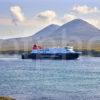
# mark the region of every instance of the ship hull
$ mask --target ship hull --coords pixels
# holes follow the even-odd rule
[[[56,59],[60,60],[59,59],[72,60],[79,58],[80,53],[76,52],[72,53],[67,53],[61,54],[63,53],[51,54],[46,54],[34,53],[26,54],[22,54],[22,59],[51,59],[58,60]]]

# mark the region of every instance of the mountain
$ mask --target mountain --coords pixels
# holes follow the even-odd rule
[[[52,33],[60,27],[60,26],[53,24],[50,25],[46,27],[40,31],[38,32],[34,35],[27,37],[16,38],[6,39],[0,39],[0,51],[4,51],[17,50],[23,50],[21,51],[25,50],[26,51],[31,49],[33,43],[37,42],[38,40],[46,38]]]
[[[38,32],[34,35],[28,37],[20,38],[7,39],[3,40],[1,38],[0,43],[0,51],[16,50],[20,50],[24,51],[31,50],[32,44],[37,43],[45,47],[60,46],[64,47],[65,46],[68,44],[72,45],[76,48],[83,49],[89,49],[87,50],[91,49],[100,50],[100,30],[94,26],[85,21],[81,19],[77,19],[73,20],[61,26],[55,25],[53,24],[46,27],[40,31]]]
[[[51,44],[55,46],[55,45],[60,46],[66,46],[68,44],[75,45],[76,48],[80,48],[84,49],[95,48],[93,49],[98,48],[100,51],[100,30],[94,26],[85,21],[81,19],[77,19],[73,20],[63,25],[51,34],[46,41],[48,41],[44,44],[46,45],[50,44],[51,46]],[[51,42],[52,41],[54,42]]]
[[[67,23],[62,26],[57,30],[53,33],[55,33],[54,37],[56,37],[60,36],[61,38],[62,35],[66,35],[64,37],[68,36],[67,37],[69,38],[69,36],[75,36],[76,37],[77,36],[82,39],[84,39],[85,36],[85,40],[87,38],[89,38],[100,35],[100,30],[95,27],[87,22],[83,20],[79,19],[74,19],[76,20],[72,20],[72,21]]]
[[[34,40],[38,40],[47,38],[56,30],[60,27],[60,26],[53,24],[52,24],[48,26],[38,32],[34,35],[32,36]]]

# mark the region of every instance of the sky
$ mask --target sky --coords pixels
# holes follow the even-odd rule
[[[100,17],[99,19],[100,13],[100,0],[0,0],[0,38],[5,38],[22,37],[29,36],[34,34],[46,26],[51,24],[55,24],[62,25],[72,20],[79,18],[84,20],[94,25],[98,28],[100,28]]]

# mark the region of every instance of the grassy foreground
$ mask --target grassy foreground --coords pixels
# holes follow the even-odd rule
[[[16,100],[10,97],[4,97],[2,96],[1,95],[0,100]]]

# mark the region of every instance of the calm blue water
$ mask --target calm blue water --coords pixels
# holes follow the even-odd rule
[[[13,58],[8,56],[8,57],[1,56],[0,59],[0,95],[5,96],[11,96],[17,99],[18,100],[100,100],[100,58],[86,57],[81,57],[77,60],[66,61],[66,60],[22,60],[18,57],[13,57]]]

